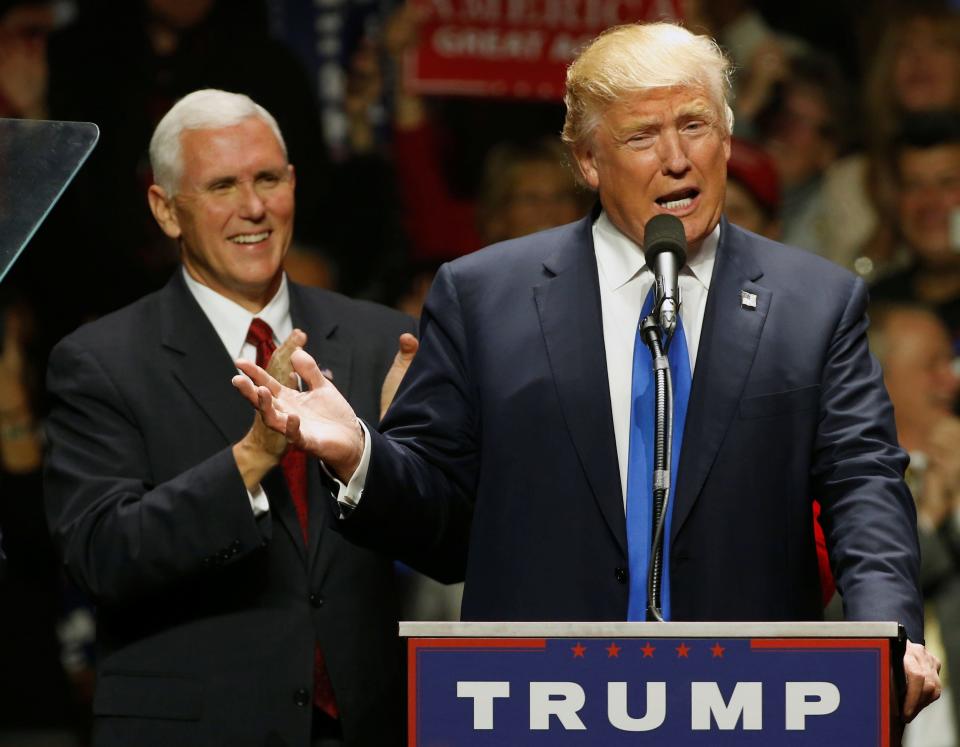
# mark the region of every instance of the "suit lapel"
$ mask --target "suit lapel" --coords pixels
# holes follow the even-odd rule
[[[181,383],[203,413],[211,420],[223,436],[225,444],[235,443],[249,429],[252,421],[252,413],[231,385],[231,379],[237,372],[230,356],[212,325],[186,286],[179,269],[162,292],[162,321],[161,344],[173,354],[168,356],[173,374]]]
[[[323,294],[316,293],[312,294],[296,284],[290,283],[291,318],[294,326],[306,331],[307,342],[304,348],[316,361],[321,370],[330,375],[334,384],[344,397],[349,399],[351,386],[352,351],[348,344],[337,336],[342,321],[336,318],[332,304],[323,304]],[[336,544],[325,535],[330,531],[328,501],[318,499],[326,489],[322,483],[318,470],[323,468],[315,458],[309,456],[307,473],[308,483],[310,544],[307,563],[313,575],[321,580],[332,562]]]
[[[294,326],[305,331],[307,335],[307,342],[304,348],[317,362],[321,370],[332,375],[332,381],[344,397],[349,399],[351,386],[352,352],[348,344],[340,339],[338,333],[341,321],[333,315],[332,305],[322,303],[322,296],[308,293],[305,288],[289,282],[291,319]]]
[[[173,373],[196,403],[199,409],[209,417],[224,437],[224,445],[235,443],[251,428],[253,416],[250,408],[234,389],[230,381],[237,371],[232,359],[212,325],[186,286],[181,274],[178,270],[165,289],[162,343],[171,353],[171,368]],[[307,557],[297,516],[281,470],[273,469],[265,476],[262,485],[269,498],[271,514],[280,521],[305,561]]]
[[[673,512],[671,539],[675,538],[689,515],[718,453],[725,434],[736,411],[755,356],[773,293],[756,282],[763,274],[747,245],[748,239],[740,230],[730,226],[724,218],[721,228],[721,238],[705,311],[695,372],[691,389],[685,433],[678,470],[676,501]],[[741,291],[756,295],[756,308],[741,304]]]
[[[610,402],[597,269],[592,236],[592,215],[580,222],[572,236],[543,264],[551,277],[533,290],[549,360],[565,420],[597,504],[622,551],[626,553],[626,528]]]

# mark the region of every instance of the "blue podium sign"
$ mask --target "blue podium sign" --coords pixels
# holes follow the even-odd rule
[[[702,637],[669,634],[671,623],[659,624],[657,634],[644,637],[642,627],[629,635],[601,637],[422,637],[409,640],[409,745],[419,747],[478,747],[490,745],[560,746],[631,745],[839,745],[861,747],[889,745],[891,640],[883,637],[779,637],[734,635]]]

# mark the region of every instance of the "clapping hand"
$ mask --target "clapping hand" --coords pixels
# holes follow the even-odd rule
[[[353,410],[333,384],[324,377],[314,359],[305,351],[298,349],[291,354],[292,367],[309,389],[302,391],[282,384],[268,372],[251,362],[239,360],[235,362],[242,375],[234,376],[232,383],[238,390],[258,411],[265,425],[274,431],[283,434],[289,443],[318,457],[343,481],[348,481],[360,463],[364,446],[364,434]]]

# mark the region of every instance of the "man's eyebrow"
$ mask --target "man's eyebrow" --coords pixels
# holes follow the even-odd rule
[[[237,177],[234,175],[225,175],[227,174],[213,177],[204,182],[203,187],[208,188],[219,186],[232,185],[237,182]]]
[[[713,119],[717,116],[713,106],[708,102],[703,100],[697,100],[681,105],[678,109],[677,114],[679,118],[690,117],[701,117]]]

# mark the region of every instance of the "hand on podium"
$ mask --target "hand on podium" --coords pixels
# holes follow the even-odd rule
[[[908,641],[904,658],[904,667],[906,682],[906,694],[904,700],[902,713],[905,721],[910,722],[925,707],[939,698],[941,693],[941,684],[939,674],[941,663],[934,655],[927,651],[923,645]]]

